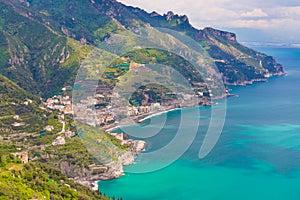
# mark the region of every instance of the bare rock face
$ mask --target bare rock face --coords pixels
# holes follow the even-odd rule
[[[61,26],[61,31],[67,36],[71,38],[76,38],[75,34],[71,33],[65,26]]]
[[[132,143],[132,147],[129,151],[124,151],[118,158],[117,160],[112,162],[108,164],[94,164],[87,167],[79,166],[75,164],[72,164],[66,161],[62,161],[59,167],[64,174],[73,180],[94,190],[97,190],[97,182],[101,180],[107,180],[111,179],[118,178],[124,174],[123,166],[126,166],[134,163],[135,158],[137,154],[144,150],[146,146],[146,142],[138,140],[134,140]]]
[[[157,12],[153,11],[150,15],[152,16],[150,17],[155,17],[160,16]]]
[[[172,11],[168,11],[166,15],[166,19],[167,21],[171,21],[173,19],[174,13]]]
[[[224,31],[222,31],[215,29],[208,27],[210,28],[205,28],[204,31],[206,31],[212,34],[217,37],[221,37],[230,41],[234,41],[235,42],[237,41],[236,36],[236,34]]]
[[[98,165],[94,164],[95,165],[90,165],[88,168],[72,164],[66,161],[62,161],[59,167],[63,174],[64,174],[76,182],[88,187],[93,188],[93,190],[97,190],[97,184],[94,183],[100,181],[98,180],[103,180],[103,175],[108,171],[109,167],[101,164]]]
[[[137,156],[137,154],[141,152],[145,149],[146,145],[146,142],[144,141],[139,140],[135,140],[133,141],[132,142],[132,147],[130,151],[126,151],[118,157],[118,160],[107,165],[109,167],[108,171],[103,174],[101,178],[104,180],[110,179],[117,178],[123,175],[124,175],[123,166],[125,166],[133,164],[136,156]]]
[[[144,141],[139,140],[135,140],[134,142],[133,140],[133,144],[132,151],[136,154],[137,154],[143,151],[144,149],[145,151],[146,146],[146,142]]]
[[[187,15],[183,15],[182,18],[183,21],[189,23],[189,19],[188,19]]]

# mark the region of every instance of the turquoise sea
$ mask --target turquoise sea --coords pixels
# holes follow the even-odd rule
[[[300,200],[300,49],[292,48],[266,47],[255,47],[255,49],[276,57],[278,61],[283,64],[288,75],[270,78],[268,82],[262,83],[256,83],[250,86],[242,87],[231,87],[232,92],[238,96],[227,99],[227,114],[224,128],[221,136],[217,144],[211,153],[203,159],[198,158],[199,149],[206,131],[205,127],[210,117],[210,108],[200,108],[201,114],[201,124],[195,141],[182,157],[171,165],[161,170],[143,174],[127,173],[119,179],[99,182],[100,191],[111,197],[121,197],[126,200],[163,200],[167,199],[178,200],[186,199],[207,200]],[[157,136],[146,139],[148,143],[148,151],[153,151],[164,146],[174,137],[180,117],[180,110],[176,110],[153,118],[158,119],[167,115],[168,119],[166,126]],[[141,127],[141,134],[146,134],[151,128]],[[190,116],[187,120],[198,120]],[[129,169],[134,166],[129,166],[124,169]],[[189,130],[187,126],[187,135]]]

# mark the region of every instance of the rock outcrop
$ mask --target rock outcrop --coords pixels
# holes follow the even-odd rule
[[[119,156],[117,160],[107,164],[93,164],[87,167],[81,167],[75,164],[70,163],[67,161],[62,161],[59,167],[63,174],[69,177],[76,182],[77,182],[94,190],[98,190],[98,184],[97,186],[98,181],[104,180],[108,180],[118,178],[124,174],[123,166],[126,166],[134,163],[135,158],[137,154],[144,150],[146,146],[146,142],[138,140],[134,140],[132,143],[132,149],[125,151]]]

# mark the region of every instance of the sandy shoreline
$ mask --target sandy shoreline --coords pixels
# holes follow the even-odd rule
[[[164,114],[172,111],[179,110],[189,107],[198,107],[196,106],[188,106],[188,105],[180,108],[178,108],[170,107],[163,111],[148,113],[143,114],[138,116],[132,117],[132,119],[133,121],[127,122],[120,124],[115,123],[105,127],[103,127],[103,130],[107,132],[111,133],[115,130],[121,127],[127,126],[134,125],[133,120],[136,124],[141,123],[146,120],[150,118]],[[211,100],[211,101],[207,101],[199,102],[198,106],[202,106],[200,107],[207,106],[211,106],[215,104],[217,104],[212,100],[217,100],[234,96],[236,95],[232,94],[229,93],[225,95],[224,96],[212,99]],[[138,151],[134,152],[134,157],[136,156],[142,151],[145,149],[146,143],[143,143],[143,150],[141,149]],[[130,164],[134,164],[134,158],[133,158],[132,162],[128,162],[125,157],[126,165]],[[121,172],[118,177],[124,174],[122,169],[121,168]],[[254,81],[246,84],[254,84],[252,83],[259,80],[252,80]],[[95,187],[92,189],[98,189],[98,183],[96,187],[95,185],[97,184],[94,184]],[[122,161],[121,165],[123,166],[125,165]],[[97,181],[93,183],[97,183],[99,181]],[[132,150],[129,152],[133,153]],[[139,142],[137,139],[136,142]],[[115,178],[117,177],[112,177]],[[110,179],[112,178],[107,178]]]
[[[168,111],[168,109],[164,111],[159,111],[161,112],[151,114],[142,118],[141,120],[140,118],[138,122],[142,122],[146,120],[155,116],[158,116],[163,114],[166,113],[177,110],[181,110],[183,108],[172,108],[174,109],[169,109]]]
[[[157,116],[173,111],[183,109],[181,108],[171,108],[163,111],[148,113],[146,113],[142,115],[137,116],[133,119],[137,124],[142,122],[150,118]],[[102,129],[109,133],[113,132],[112,131],[122,127],[127,126],[134,125],[131,123],[125,123],[121,125],[115,124],[114,126],[112,123],[112,125],[108,127],[105,127]]]

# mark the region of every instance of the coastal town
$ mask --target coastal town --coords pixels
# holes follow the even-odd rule
[[[43,99],[40,105],[40,109],[48,111],[50,113],[56,113],[61,124],[61,129],[55,133],[55,137],[48,145],[37,146],[37,148],[45,149],[49,146],[65,145],[68,138],[70,139],[76,136],[77,132],[66,127],[66,119],[73,119],[78,122],[94,127],[97,127],[107,132],[119,141],[121,145],[127,145],[132,147],[134,154],[136,154],[142,151],[146,148],[146,144],[144,141],[134,140],[130,139],[127,134],[114,132],[115,129],[121,126],[131,125],[134,123],[141,123],[142,121],[150,116],[154,115],[174,109],[185,107],[200,105],[205,106],[210,106],[214,103],[209,98],[205,98],[203,93],[196,95],[196,101],[193,101],[194,96],[183,94],[178,94],[182,96],[182,102],[175,98],[170,98],[170,96],[174,97],[174,94],[162,95],[159,97],[161,101],[151,101],[148,99],[142,101],[140,105],[135,105],[128,103],[125,105],[112,102],[112,99],[120,99],[120,94],[111,90],[107,87],[101,86],[97,87],[95,95],[86,97],[77,101],[76,103],[73,103],[72,94],[74,88],[70,86],[62,88],[60,93],[49,98]],[[25,164],[29,159],[28,153],[21,150],[15,153],[15,156],[19,157]],[[55,128],[53,125],[47,125],[42,132],[32,136],[37,138],[47,132],[53,132]],[[14,122],[12,126],[17,127],[21,127],[25,125],[23,122]],[[22,104],[29,105],[34,101],[28,99]],[[21,139],[29,136],[25,135],[19,134],[15,136]],[[13,117],[17,121],[21,121],[19,116],[17,115]],[[227,89],[226,93],[229,97],[229,92]],[[121,175],[123,172],[119,172],[117,176]],[[146,96],[148,94],[142,94]]]
[[[115,139],[95,139],[97,145],[103,148],[108,147],[109,151],[116,153],[117,160],[112,160],[110,156],[101,160],[100,158],[98,163],[88,164],[86,167],[90,175],[83,176],[71,173],[70,176],[77,182],[97,190],[97,181],[102,180],[106,180],[119,177],[124,175],[123,166],[133,164],[136,156],[147,148],[146,141],[131,139],[128,133],[123,133],[121,129],[117,131],[115,130],[122,126],[132,125],[135,123],[147,123],[143,121],[152,116],[174,109],[178,109],[183,107],[202,106],[212,106],[211,96],[203,93],[199,93],[195,96],[182,93],[176,95],[172,93],[159,94],[153,98],[147,92],[152,91],[146,88],[146,92],[138,90],[145,99],[140,100],[139,104],[135,99],[130,99],[124,104],[121,100],[121,96],[123,95],[104,86],[97,86],[96,91],[94,95],[89,95],[74,102],[73,96],[76,85],[62,88],[60,92],[50,98],[42,99],[38,108],[50,114],[40,114],[39,117],[48,121],[52,115],[56,117],[54,124],[48,123],[44,126],[42,131],[33,133],[28,133],[12,134],[4,140],[25,140],[28,138],[35,138],[41,141],[47,141],[43,143],[38,142],[28,147],[21,148],[11,154],[18,158],[22,163],[26,163],[43,159],[54,159],[58,156],[52,149],[59,149],[78,136],[80,137],[80,130],[74,127],[77,122],[88,125],[95,128],[94,130],[103,130],[110,136]],[[15,121],[11,125],[17,128],[27,126],[20,115],[16,115],[12,117]],[[22,104],[28,106],[34,104],[34,100],[26,99]],[[70,164],[62,162],[62,168],[73,168]],[[117,140],[121,146],[119,146],[108,140]],[[98,152],[106,152],[105,149],[98,149]],[[70,127],[70,119],[72,124],[73,128]],[[122,146],[127,148],[122,150]],[[47,139],[43,139],[45,135]],[[140,97],[134,96],[138,99]]]
[[[117,120],[117,113],[126,116],[131,117],[135,117],[135,119],[139,119],[146,116],[159,112],[164,111],[167,106],[163,106],[159,103],[152,103],[148,105],[135,106],[129,105],[125,108],[119,108],[118,111],[114,110],[111,105],[107,102],[103,102],[98,98],[104,97],[99,95],[95,95],[95,97],[90,96],[76,104],[77,105],[73,105],[70,96],[56,95],[44,101],[44,106],[50,111],[56,111],[60,113],[60,116],[67,115],[74,115],[75,119],[86,124],[97,127],[103,127],[103,129],[107,129],[119,123]],[[168,109],[176,108],[176,106],[168,105]]]
[[[213,99],[209,94],[205,96],[203,92],[196,95],[180,94],[176,96],[175,94],[168,95],[161,94],[161,97],[155,97],[161,101],[155,101],[147,99],[142,101],[139,105],[134,105],[128,102],[124,104],[124,102],[119,103],[121,98],[119,93],[113,91],[107,87],[101,86],[97,86],[95,94],[80,99],[75,103],[72,102],[71,93],[72,89],[71,85],[63,88],[61,93],[45,100],[43,104],[44,108],[51,112],[54,111],[58,112],[61,119],[63,119],[65,114],[73,117],[76,121],[95,127],[99,127],[108,131],[112,130],[116,127],[128,125],[133,122],[135,123],[139,123],[148,116],[174,109],[184,107],[190,107],[199,105],[204,106],[210,106],[214,104],[211,99]],[[226,95],[221,97],[232,96],[226,88]],[[149,98],[146,93],[141,95],[143,95]],[[181,95],[181,99],[177,97]],[[129,119],[130,123],[127,123]]]
[[[72,100],[70,96],[61,94],[62,95],[56,95],[48,99],[43,102],[43,108],[51,112],[58,112],[60,118],[62,123],[66,115],[73,117],[80,122],[91,126],[104,128],[102,130],[107,130],[113,127],[118,125],[118,121],[116,121],[117,118],[115,113],[110,105],[106,106],[98,106],[102,103],[99,102],[99,94],[94,97],[89,97],[84,100],[80,100],[80,102],[75,105],[72,104]],[[129,116],[139,116],[156,112],[160,111],[161,107],[159,103],[153,103],[149,106],[137,106],[139,107],[128,106],[126,110],[123,111]],[[117,138],[116,139],[120,140],[121,144],[127,144],[133,142],[130,140],[125,140],[122,134],[110,133]],[[52,144],[61,144],[63,141],[63,137],[59,136]],[[71,137],[75,135],[75,133],[71,133],[67,130],[62,130],[62,132],[66,133],[67,137]],[[48,126],[44,129],[51,131],[54,127]],[[62,91],[66,91],[66,88],[63,88]]]

